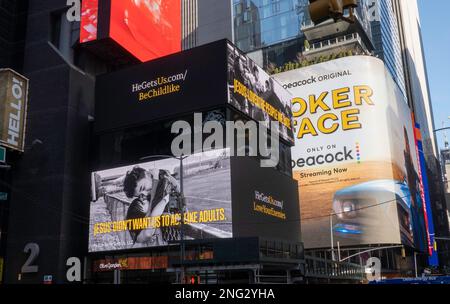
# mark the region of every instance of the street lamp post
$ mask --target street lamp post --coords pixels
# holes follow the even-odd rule
[[[443,127],[445,128],[441,128],[434,130],[435,133],[446,130],[450,130],[450,127]]]
[[[334,243],[333,226],[333,213],[331,213],[330,216],[330,229],[331,245],[331,249],[332,261],[335,261]]]
[[[414,259],[415,271],[415,275],[416,279],[418,277],[418,273],[417,260],[417,253],[418,252],[414,251]]]
[[[181,214],[180,242],[180,256],[181,278],[181,283],[184,283],[185,277],[184,261],[185,255],[184,231],[185,221],[184,217],[185,213],[185,207],[184,184],[184,166],[183,161],[190,156],[186,156],[182,155],[179,157],[168,155],[153,155],[140,158],[141,161],[157,158],[170,158],[175,159],[180,161],[180,196],[178,200],[178,204],[179,204],[178,208]]]
[[[179,157],[180,163],[180,205],[181,205],[179,209],[181,213],[181,227],[180,231],[181,245],[181,276],[183,281],[185,278],[184,260],[185,258],[185,247],[184,236],[185,218],[184,219],[185,212],[185,206],[184,185],[184,173],[183,160],[188,157],[185,157],[183,155]]]

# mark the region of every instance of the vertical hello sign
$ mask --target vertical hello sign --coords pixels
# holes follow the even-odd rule
[[[22,152],[24,151],[27,106],[28,98],[28,79],[10,69],[0,69],[0,144],[14,150]]]

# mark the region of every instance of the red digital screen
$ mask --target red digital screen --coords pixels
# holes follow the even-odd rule
[[[111,5],[110,28],[110,37],[142,62],[147,61],[181,51],[181,0],[112,0]]]
[[[97,39],[98,25],[98,0],[82,0],[81,14],[80,37],[80,43],[84,43],[95,40]]]

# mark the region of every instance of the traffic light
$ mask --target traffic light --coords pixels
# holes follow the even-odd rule
[[[319,24],[327,20],[332,19],[336,22],[338,20],[344,20],[353,24],[354,20],[354,10],[357,6],[357,0],[310,0],[309,10],[311,19],[314,24]],[[344,9],[348,9],[351,17],[344,17]]]

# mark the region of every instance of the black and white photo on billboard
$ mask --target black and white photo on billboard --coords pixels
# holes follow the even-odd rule
[[[186,240],[213,238],[232,238],[231,186],[230,157],[229,149],[219,149],[191,155],[183,161],[183,189],[185,208],[182,207],[180,177],[180,160],[171,158],[96,172],[92,173],[92,197],[90,212],[89,252],[111,251],[162,246],[181,239],[181,215],[183,211],[187,218],[183,227]],[[148,225],[144,230],[134,224],[145,219],[155,224],[157,220],[160,225]],[[165,218],[172,216],[170,224],[161,224]],[[173,223],[174,215],[179,215],[177,223]]]
[[[290,142],[294,141],[293,127],[292,122],[291,97],[290,93],[286,90],[266,72],[247,56],[236,47],[228,42],[228,98],[229,102],[232,106],[252,119],[262,123],[268,128],[271,121],[277,121],[263,109],[257,106],[241,94],[236,93],[235,86],[236,80],[254,93],[281,113],[284,117],[289,119],[289,126],[279,123],[279,131],[280,137]]]

